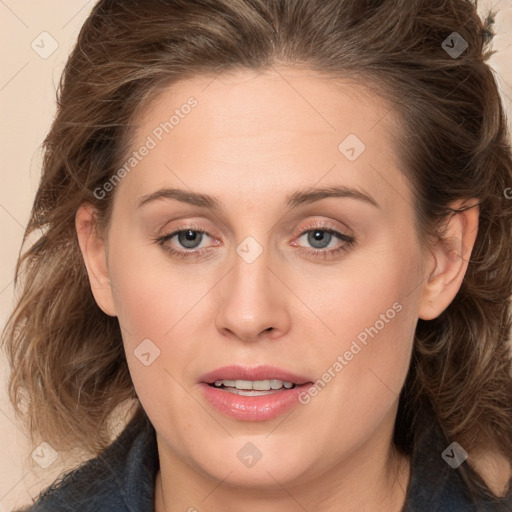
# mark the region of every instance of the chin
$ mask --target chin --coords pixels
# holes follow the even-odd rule
[[[196,459],[196,462],[209,477],[217,481],[223,481],[223,485],[248,489],[271,489],[282,490],[279,484],[284,485],[294,482],[298,483],[311,473],[311,468],[315,461],[306,461],[298,451],[298,447],[304,447],[305,443],[297,441],[284,446],[277,437],[273,442],[262,436],[244,436],[243,439],[237,438],[231,439],[221,446],[217,445],[216,454],[208,461]]]

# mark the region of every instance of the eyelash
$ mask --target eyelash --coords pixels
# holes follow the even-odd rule
[[[331,259],[348,250],[355,245],[356,241],[355,237],[343,234],[336,230],[320,224],[312,224],[307,226],[298,236],[299,238],[311,231],[321,231],[333,235],[345,243],[338,248],[329,250],[321,249],[307,249],[300,246],[298,250],[306,256],[316,258]],[[164,245],[169,240],[181,233],[187,231],[209,235],[205,230],[193,225],[189,225],[176,230],[171,233],[163,235],[154,239],[154,242],[160,245],[167,252],[173,256],[181,259],[190,257],[195,258],[199,258],[203,256],[205,252],[210,252],[211,247],[197,250],[177,250]]]

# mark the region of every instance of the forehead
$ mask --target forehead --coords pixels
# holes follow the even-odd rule
[[[295,68],[275,67],[265,71],[239,70],[219,75],[197,76],[174,83],[156,97],[141,114],[138,120],[139,133],[148,131],[154,122],[168,114],[167,119],[174,111],[184,105],[190,97],[197,98],[198,108],[194,108],[194,115],[199,111],[200,123],[194,124],[195,129],[201,126],[216,129],[209,133],[209,137],[226,137],[237,138],[251,135],[260,137],[281,130],[313,135],[330,133],[342,136],[349,124],[362,136],[376,128],[375,133],[381,135],[387,134],[390,122],[395,122],[393,113],[386,102],[360,83]],[[180,136],[177,130],[174,136]]]
[[[131,149],[136,150],[151,139],[153,147],[128,178],[132,194],[139,196],[171,183],[214,195],[226,194],[226,187],[243,194],[288,189],[311,186],[320,181],[322,186],[358,184],[370,191],[387,192],[395,196],[404,183],[386,187],[386,182],[403,181],[392,143],[392,135],[397,132],[396,118],[386,102],[361,85],[328,77],[311,71],[286,68],[273,68],[264,72],[241,70],[227,74],[195,77],[177,82],[158,95],[140,114],[136,120],[137,128]]]

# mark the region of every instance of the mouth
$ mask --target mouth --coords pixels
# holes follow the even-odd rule
[[[248,421],[266,421],[277,417],[298,404],[300,395],[305,392],[312,383],[313,379],[308,376],[301,376],[286,370],[277,367],[269,366],[247,367],[239,365],[234,365],[216,369],[202,376],[198,381],[200,388],[207,403],[218,411],[239,420]]]
[[[220,389],[235,393],[255,391],[270,394],[274,392],[278,392],[284,389],[292,389],[307,383],[311,383],[313,379],[308,376],[301,376],[284,369],[267,365],[262,365],[255,367],[249,367],[236,364],[216,369],[200,377],[199,382]]]
[[[284,390],[294,389],[297,385],[293,382],[276,379],[256,380],[235,380],[223,379],[210,383],[206,383],[211,387],[238,395],[247,396],[261,396],[273,394],[281,392]]]

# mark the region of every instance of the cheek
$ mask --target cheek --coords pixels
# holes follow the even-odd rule
[[[169,279],[162,270],[140,265],[137,272],[119,272],[116,293],[116,303],[127,361],[133,385],[140,401],[153,422],[165,424],[170,421],[181,425],[182,421],[174,411],[194,410],[194,403],[182,386],[188,383],[190,379],[187,372],[194,355],[194,345],[189,342],[191,336],[186,331],[187,322],[197,313],[192,306],[190,298],[184,299],[181,284],[175,279]]]
[[[421,264],[418,250],[412,247],[404,248],[389,241],[377,248],[374,244],[371,250],[362,250],[359,254],[349,257],[338,266],[320,270],[316,270],[314,274],[306,272],[294,284],[294,290],[312,314],[308,315],[316,325],[325,340],[319,348],[334,347],[338,350],[349,349],[352,340],[358,339],[363,343],[373,336],[381,338],[381,334],[397,331],[390,342],[398,344],[404,339],[404,334],[400,332],[405,321],[406,340],[410,339],[411,322],[415,320],[418,296],[421,291]],[[412,316],[412,320],[404,321]]]
[[[408,371],[417,318],[414,305],[408,300],[399,300],[401,286],[399,279],[391,286],[368,293],[352,295],[351,300],[343,301],[344,312],[331,317],[331,324],[337,334],[329,344],[317,343],[315,353],[309,358],[315,360],[317,379],[311,395],[302,397],[304,410],[303,416],[308,424],[306,430],[315,432],[315,438],[328,440],[330,448],[324,455],[325,465],[335,464],[341,455],[367,443],[373,434],[377,434],[384,423],[394,421],[398,399]],[[335,445],[342,432],[343,442]]]
[[[160,338],[172,327],[176,317],[180,312],[183,296],[183,290],[186,285],[186,279],[161,257],[163,252],[148,240],[140,241],[126,228],[118,229],[110,244],[110,261],[109,270],[113,284],[113,298],[120,324],[124,329],[123,335],[133,343],[150,337]]]
[[[351,425],[346,418],[368,420],[372,423],[380,421],[397,400],[408,370],[417,319],[417,311],[421,287],[417,285],[422,273],[418,253],[409,246],[408,251],[395,249],[390,244],[389,249],[376,252],[351,264],[336,279],[324,280],[320,288],[321,292],[307,294],[307,285],[302,291],[312,310],[318,311],[330,330],[321,341],[318,335],[313,358],[321,382],[316,386],[318,398],[311,398],[320,409],[329,407],[338,420],[350,430]]]
[[[416,321],[414,310],[405,304],[394,302],[395,308],[384,310],[385,320],[375,320],[360,329],[356,335],[343,342],[344,347],[336,351],[335,357],[331,357],[331,361],[336,361],[338,365],[335,369],[341,369],[335,378],[331,388],[327,388],[319,393],[317,407],[319,411],[328,408],[332,411],[331,425],[325,427],[324,436],[334,438],[336,431],[342,431],[348,446],[356,446],[366,442],[374,433],[378,432],[383,423],[394,421],[400,393],[406,377],[409,366]]]
[[[198,272],[191,273],[167,260],[147,243],[130,245],[129,239],[114,238],[111,244],[111,264],[110,269],[114,302],[122,333],[126,356],[134,386],[144,406],[150,410],[158,410],[158,403],[165,399],[184,395],[173,377],[179,382],[188,381],[187,368],[197,355],[199,347],[191,341],[197,339],[194,330],[203,315],[201,297],[206,293],[205,276]]]

